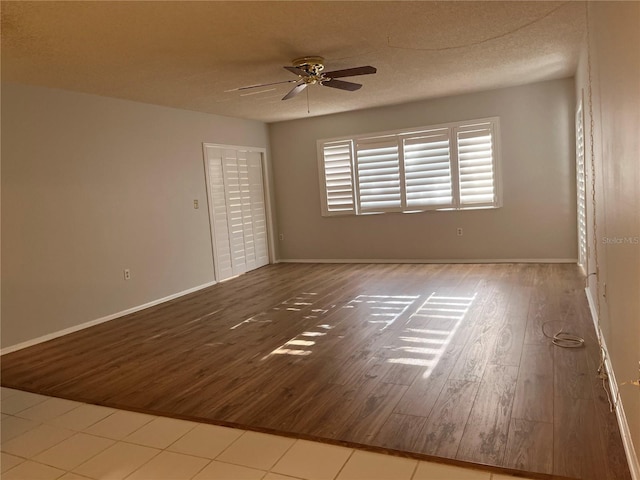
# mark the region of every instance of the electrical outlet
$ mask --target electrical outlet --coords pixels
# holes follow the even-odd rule
[[[285,234],[281,233],[279,235],[279,240],[282,241],[284,240],[284,235]]]
[[[193,203],[194,205],[194,209],[199,209],[199,201],[196,199],[195,198]]]
[[[131,274],[130,269],[124,269],[123,273],[124,275],[124,279],[126,280],[130,280],[131,278]]]
[[[463,229],[460,227],[458,227],[456,231],[458,237],[459,236],[463,236]]]

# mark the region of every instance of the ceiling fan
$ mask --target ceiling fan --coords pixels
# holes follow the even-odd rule
[[[324,72],[324,58],[319,56],[308,56],[295,59],[292,62],[292,66],[284,66],[285,69],[298,76],[298,78],[284,81],[252,85],[238,88],[228,91],[237,91],[280,84],[287,83],[296,83],[292,90],[285,95],[281,100],[287,100],[294,97],[304,90],[308,85],[319,85],[349,91],[354,91],[361,88],[362,84],[342,80],[338,80],[338,78],[372,74],[376,74],[377,68],[370,66],[365,66],[333,71],[329,72]]]

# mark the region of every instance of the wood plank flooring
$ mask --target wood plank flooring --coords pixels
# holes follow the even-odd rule
[[[617,426],[596,376],[598,349],[580,277],[574,265],[523,264],[505,265],[347,265],[274,264],[199,292],[2,357],[2,385],[96,404],[353,445],[521,471],[547,478],[630,479]],[[587,339],[584,349],[554,348],[542,331],[543,325],[549,333],[562,328]]]

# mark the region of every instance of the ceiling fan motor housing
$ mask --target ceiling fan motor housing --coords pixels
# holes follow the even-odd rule
[[[304,71],[311,76],[319,77],[324,68],[324,58],[319,56],[308,56],[295,59],[292,62],[293,66],[300,69]]]

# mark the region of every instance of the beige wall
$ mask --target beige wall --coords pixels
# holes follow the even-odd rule
[[[203,163],[202,142],[268,147],[267,127],[262,123],[42,88],[6,84],[2,90],[2,347],[9,346],[143,304],[214,280]],[[123,268],[131,268],[132,280],[123,281]],[[200,209],[193,209],[193,199],[199,199]]]
[[[269,129],[272,153],[279,228],[285,239],[278,242],[281,259],[577,259],[574,147],[573,135],[574,85],[572,78],[524,86],[315,118],[270,124]],[[501,123],[502,145],[503,207],[495,210],[331,217],[321,217],[316,149],[316,140],[346,135],[430,125],[499,115]],[[456,227],[463,227],[464,236],[456,237]]]
[[[639,378],[640,346],[640,243],[633,243],[633,239],[640,239],[640,55],[638,49],[640,45],[640,2],[589,2],[590,47],[592,60],[592,78],[596,196],[596,220],[597,236],[594,237],[592,217],[588,219],[589,257],[589,272],[596,272],[595,251],[598,253],[599,287],[595,276],[590,277],[589,287],[592,297],[599,303],[600,323],[617,382],[627,382]],[[635,448],[636,455],[640,458],[640,388],[628,385],[620,387],[620,396]],[[577,94],[584,90],[587,134],[585,149],[588,173],[590,169],[588,56],[584,49],[576,77]],[[632,239],[631,243],[605,243],[604,238]],[[592,214],[590,194],[589,190],[588,214]]]

